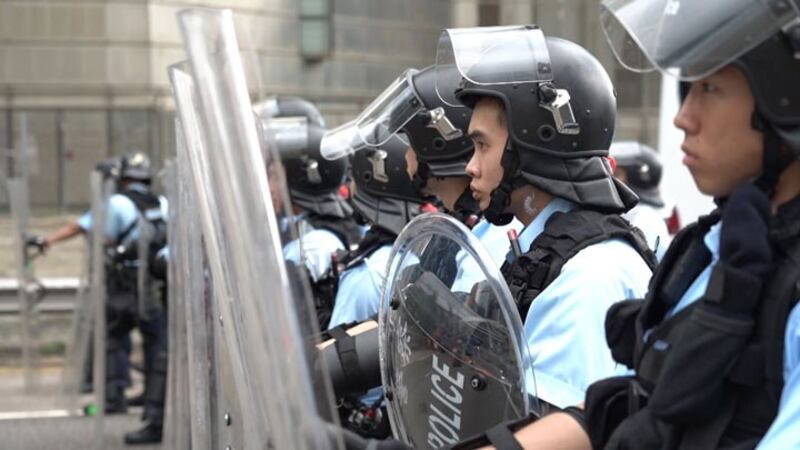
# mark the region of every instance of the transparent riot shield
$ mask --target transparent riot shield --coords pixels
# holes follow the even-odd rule
[[[522,322],[503,278],[478,240],[463,224],[444,214],[427,214],[418,217],[408,224],[395,242],[388,268],[387,281],[383,291],[379,326],[382,380],[388,404],[390,422],[395,436],[416,448],[440,448],[485,431],[501,422],[525,416],[536,404],[528,396],[535,393],[531,362],[523,339]]]
[[[93,376],[95,413],[95,427],[93,435],[94,448],[101,449],[105,447],[104,438],[106,362],[106,305],[105,252],[105,237],[102,232],[106,220],[108,200],[113,190],[113,186],[111,180],[104,180],[101,174],[97,172],[93,172],[90,179],[92,196],[91,207],[93,230],[90,237],[91,241],[91,257],[93,262],[92,266],[90,294],[93,311]]]
[[[75,297],[73,315],[65,357],[62,379],[63,402],[62,407],[73,414],[78,414],[80,410],[80,399],[81,391],[90,384],[92,360],[91,347],[93,316],[93,310],[91,306],[91,285],[90,281],[91,273],[91,248],[88,241],[82,253],[82,260],[78,286]]]
[[[17,179],[11,178],[7,182],[12,222],[14,227],[12,237],[14,252],[16,256],[19,310],[20,342],[22,353],[22,366],[25,393],[33,393],[39,388],[39,352],[37,298],[37,285],[33,273],[26,246],[25,237],[28,225],[28,188],[26,179]]]
[[[209,268],[214,308],[218,308],[222,341],[216,340],[219,360],[218,381],[233,379],[236,383],[236,397],[229,402],[241,412],[225,416],[225,423],[241,426],[240,438],[245,448],[328,448],[334,444],[319,423],[322,417],[334,417],[329,382],[323,377],[313,377],[326,371],[312,372],[309,357],[315,325],[311,315],[313,305],[302,287],[294,284],[282,256],[280,239],[281,225],[276,217],[266,170],[234,31],[231,11],[190,10],[179,13],[179,21],[190,60],[192,78],[173,70],[171,78],[187,145],[188,152],[203,229],[203,240]],[[181,99],[181,89],[189,98]]]
[[[170,198],[170,223],[169,239],[170,251],[169,282],[174,294],[170,306],[177,308],[181,303],[185,309],[186,351],[188,357],[186,369],[188,373],[186,379],[175,378],[175,383],[182,383],[188,379],[190,442],[192,450],[209,450],[213,448],[223,448],[219,423],[213,420],[217,411],[218,359],[215,352],[215,327],[219,325],[215,317],[210,297],[203,255],[202,232],[189,159],[186,140],[180,122],[176,121],[177,152],[178,160],[173,194]],[[224,421],[225,411],[219,414]]]
[[[14,265],[17,298],[16,315],[9,324],[9,345],[20,348],[19,364],[7,373],[0,394],[0,413],[7,418],[33,418],[63,416],[68,413],[61,409],[64,399],[56,371],[42,369],[41,354],[43,347],[42,333],[47,330],[40,318],[41,303],[48,294],[43,284],[36,276],[34,266],[43,249],[39,239],[30,239],[28,232],[30,218],[29,197],[29,175],[36,173],[36,148],[34,140],[29,132],[27,115],[22,113],[14,126],[18,131],[18,139],[8,160],[9,177],[5,179],[11,219],[9,236],[12,246],[10,255]]]
[[[219,375],[226,364],[242,365],[238,352],[234,352],[234,359],[223,358],[221,351],[226,345],[222,332],[222,325],[215,300],[225,301],[227,293],[213,289],[211,282],[210,265],[206,258],[204,234],[219,229],[219,217],[214,214],[216,208],[215,201],[209,191],[210,185],[198,181],[211,178],[205,160],[205,140],[201,133],[194,84],[188,63],[181,63],[170,67],[170,77],[178,113],[176,133],[179,200],[176,213],[187,219],[194,217],[192,231],[184,229],[176,238],[184,242],[175,252],[175,261],[171,265],[180,271],[180,276],[185,279],[192,274],[196,277],[201,277],[200,282],[190,284],[187,290],[182,293],[189,305],[188,344],[192,351],[189,356],[190,374],[189,383],[192,394],[191,417],[192,446],[212,448],[239,448],[243,446],[242,425],[246,420],[227,423],[226,417],[243,417],[235,399],[238,395],[237,386],[244,386],[242,371],[238,370],[221,379]]]
[[[189,365],[190,352],[187,333],[187,298],[184,293],[190,291],[193,280],[191,273],[184,273],[180,268],[187,263],[183,257],[185,244],[180,235],[195,225],[184,221],[186,209],[179,209],[180,197],[177,175],[177,168],[173,159],[165,163],[162,180],[170,207],[167,223],[169,262],[167,269],[168,273],[167,294],[168,348],[167,387],[165,403],[164,433],[162,442],[169,448],[180,449],[192,449],[190,428],[191,418],[191,397],[190,384],[186,382],[190,375]],[[202,283],[202,277],[195,280]],[[172,260],[174,254],[178,261]],[[178,136],[181,141],[183,136]]]
[[[43,294],[42,286],[35,277],[32,262],[32,257],[26,242],[29,222],[29,197],[28,184],[30,160],[33,146],[27,128],[26,115],[20,117],[20,141],[14,152],[13,165],[13,176],[7,179],[7,186],[12,224],[12,243],[15,256],[18,292],[20,342],[22,358],[23,387],[26,394],[34,393],[39,387],[39,359],[38,312],[37,305]]]

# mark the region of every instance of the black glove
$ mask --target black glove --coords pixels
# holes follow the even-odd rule
[[[744,183],[736,187],[725,203],[722,213],[722,225],[720,239],[720,259],[724,264],[757,277],[764,277],[770,272],[772,257],[772,252],[768,237],[770,218],[770,201],[766,194],[751,183]]]
[[[667,426],[657,420],[649,409],[646,408],[629,417],[620,424],[612,434],[604,448],[606,450],[627,450],[650,449],[671,448],[664,443],[668,439]]]
[[[31,247],[35,248],[39,254],[44,254],[47,250],[49,248],[49,244],[44,236],[36,235],[37,236],[32,236],[26,239],[26,247],[30,248]]]

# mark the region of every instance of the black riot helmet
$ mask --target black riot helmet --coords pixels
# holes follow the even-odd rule
[[[121,162],[121,157],[110,157],[96,164],[95,169],[96,171],[100,172],[104,179],[111,179],[118,180],[120,176]]]
[[[633,192],[613,177],[607,157],[615,126],[616,104],[614,90],[607,73],[594,56],[577,44],[560,38],[546,37],[536,26],[518,26],[444,30],[441,36],[437,56],[437,92],[445,103],[458,102],[472,108],[481,97],[497,98],[504,106],[509,135],[502,161],[504,173],[501,183],[493,193],[486,217],[494,223],[509,223],[511,215],[504,212],[508,206],[511,192],[519,187],[530,184],[552,195],[572,201],[584,207],[609,212],[623,212],[636,204],[637,199]],[[452,94],[444,87],[451,85],[454,75],[460,78],[459,86]]]
[[[132,152],[124,155],[120,158],[119,169],[119,176],[121,180],[132,180],[144,183],[150,183],[152,176],[152,170],[150,158],[145,154],[141,152]]]
[[[430,177],[466,177],[466,166],[473,152],[473,144],[466,134],[471,112],[468,108],[446,104],[436,95],[435,66],[421,70],[407,69],[367,106],[349,126],[333,130],[326,138],[327,144],[323,144],[323,155],[332,159],[342,152],[359,146],[378,147],[392,139],[401,139],[413,150],[418,164],[412,181],[415,188],[421,191],[426,185]],[[473,218],[478,212],[478,205],[467,188],[455,203],[455,210],[449,212],[463,220]]]
[[[663,167],[657,152],[647,145],[634,141],[622,141],[611,143],[610,155],[615,161],[618,169],[624,169],[627,179],[626,183],[637,195],[642,203],[657,207],[663,207],[664,203],[661,197],[659,188],[663,171]]]
[[[425,201],[412,184],[408,174],[405,156],[408,146],[402,138],[394,137],[377,147],[362,147],[350,155],[351,178],[355,185],[354,191],[351,195],[351,201],[358,220],[384,229],[394,234],[398,234],[408,222],[422,212],[421,208]]]
[[[429,67],[411,76],[411,84],[417,96],[422,103],[422,109],[409,120],[402,128],[417,158],[420,168],[420,176],[424,178],[428,176],[443,177],[466,176],[466,166],[472,155],[474,148],[472,141],[467,135],[471,112],[469,108],[451,106],[443,102],[436,93],[435,79],[435,67]]]
[[[800,157],[800,91],[797,87],[800,76],[800,0],[708,0],[701,2],[677,2],[665,0],[604,0],[601,9],[601,22],[607,38],[618,60],[630,70],[643,72],[657,69],[682,81],[685,94],[686,82],[702,79],[729,65],[736,67],[746,76],[755,100],[752,125],[764,135],[763,173],[756,183],[768,192],[772,190],[779,176],[794,158]]]
[[[320,155],[320,142],[326,129],[314,123],[309,123],[306,117],[269,118],[260,117],[262,133],[266,140],[265,145],[272,145],[276,148],[284,169],[292,203],[305,210],[321,216],[344,218],[352,216],[352,210],[338,192],[344,182],[348,167],[347,158],[342,157],[335,160],[327,160]]]
[[[418,168],[413,180],[415,186],[420,189],[426,185],[429,177],[467,177],[466,167],[474,151],[474,146],[467,134],[471,113],[470,108],[449,105],[441,100],[436,92],[436,78],[435,67],[431,66],[410,77],[410,85],[421,104],[421,109],[401,128],[416,156],[418,163]],[[455,202],[454,210],[449,212],[462,221],[467,221],[480,213],[478,203],[473,197],[468,186]]]

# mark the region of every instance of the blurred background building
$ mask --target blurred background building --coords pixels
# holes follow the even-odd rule
[[[633,74],[617,65],[598,23],[598,0],[105,0],[0,0],[0,149],[4,150],[0,163],[0,176],[5,177],[14,170],[10,149],[19,144],[19,120],[24,114],[36,145],[31,181],[31,203],[38,210],[66,211],[85,207],[89,200],[88,175],[96,162],[109,156],[137,150],[147,151],[157,162],[174,152],[174,109],[167,77],[167,66],[185,58],[174,13],[183,8],[195,6],[228,7],[235,11],[245,63],[253,81],[250,89],[255,101],[262,95],[299,95],[318,103],[331,126],[351,118],[406,67],[422,67],[433,63],[439,31],[446,27],[531,23],[539,24],[547,35],[564,37],[584,45],[602,61],[617,86],[619,113],[617,138],[638,140],[657,145],[659,77]],[[4,183],[0,183],[0,208],[8,208]]]

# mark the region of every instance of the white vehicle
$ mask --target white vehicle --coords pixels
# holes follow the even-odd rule
[[[680,105],[677,79],[670,77],[662,76],[659,133],[658,149],[663,163],[664,171],[661,186],[661,191],[666,205],[663,209],[669,231],[672,235],[685,225],[695,222],[698,217],[708,213],[713,210],[715,206],[712,198],[699,192],[687,168],[682,164],[683,154],[680,147],[683,141],[683,133],[674,126],[673,120],[678,112]]]

